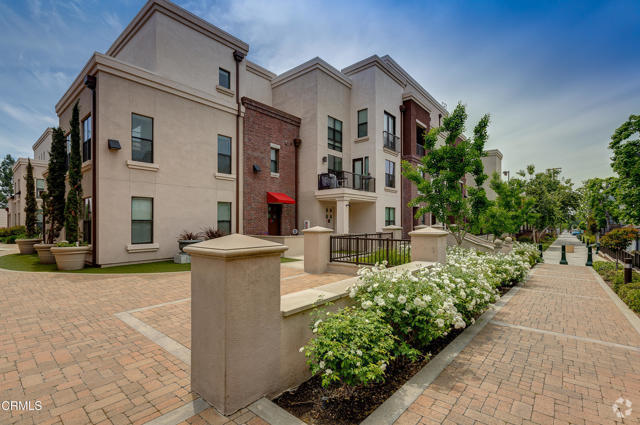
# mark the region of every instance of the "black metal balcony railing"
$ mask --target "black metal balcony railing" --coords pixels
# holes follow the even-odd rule
[[[318,174],[318,189],[320,190],[340,188],[345,188],[369,192],[375,192],[375,179],[374,177],[356,174],[346,171],[331,171],[327,173]]]
[[[385,173],[385,186],[389,188],[395,188],[395,175],[393,174],[389,174]]]
[[[394,151],[397,151],[397,147],[399,144],[399,137],[394,134],[384,131],[383,133],[384,147],[390,149]]]
[[[410,262],[411,260],[410,245],[410,240],[406,239],[394,239],[392,233],[380,233],[376,234],[358,234],[334,235],[330,236],[330,262],[336,262],[349,263],[359,265],[374,265],[377,263],[387,262],[387,265],[394,266]]]

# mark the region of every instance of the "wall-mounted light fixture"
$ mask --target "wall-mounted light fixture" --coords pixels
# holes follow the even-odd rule
[[[261,170],[261,169],[257,164],[253,164],[253,172],[256,173],[260,172]]]
[[[112,139],[108,139],[108,149],[111,150],[120,150],[121,148],[121,146],[119,140]]]
[[[326,163],[328,159],[327,156],[323,156],[322,158],[322,162],[325,163]]]

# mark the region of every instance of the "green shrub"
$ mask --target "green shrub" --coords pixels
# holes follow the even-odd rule
[[[620,298],[628,305],[630,309],[636,312],[640,313],[640,284],[628,284],[621,287],[619,291]]]
[[[26,230],[25,226],[12,226],[14,227],[4,228],[0,228],[0,237],[6,237],[14,235],[25,234]]]
[[[393,358],[393,351],[395,344],[395,340],[391,326],[383,321],[382,312],[349,307],[335,313],[326,313],[323,319],[318,318],[313,324],[312,329],[315,336],[305,347],[301,347],[300,351],[305,353],[309,367],[313,373],[321,376],[323,386],[327,386],[334,382],[338,382],[352,386],[383,381],[386,367]]]
[[[84,246],[88,246],[88,243],[83,241],[84,242],[70,243],[72,242],[62,241],[57,243],[56,242],[56,247],[73,247]]]
[[[10,244],[15,244],[16,239],[23,239],[27,237],[26,234],[18,234],[14,235],[11,235],[5,238],[5,243]]]
[[[517,237],[517,241],[521,242],[530,243],[532,242],[532,238],[528,236],[522,235],[524,236],[521,236]]]

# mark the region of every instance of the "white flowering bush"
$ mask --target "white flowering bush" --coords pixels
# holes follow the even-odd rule
[[[393,334],[393,329],[384,319],[381,312],[373,310],[365,310],[355,307],[348,307],[336,313],[318,314],[312,326],[314,337],[306,346],[300,348],[307,358],[307,362],[313,374],[321,376],[323,386],[327,386],[334,382],[339,382],[353,386],[382,381],[387,366],[394,357],[393,353],[396,339]]]
[[[315,319],[312,328],[315,336],[301,351],[305,352],[312,372],[322,377],[324,387],[334,382],[350,385],[358,385],[383,380],[386,367],[395,357],[404,357],[413,360],[426,351],[430,343],[456,329],[461,329],[474,322],[475,318],[499,298],[499,288],[510,286],[525,279],[531,266],[537,261],[538,252],[532,244],[515,243],[511,254],[488,254],[458,247],[448,248],[447,263],[428,266],[410,272],[387,268],[385,264],[359,269],[357,282],[348,291],[355,305],[333,314],[323,313],[322,319]]]
[[[360,269],[358,282],[350,289],[350,295],[361,309],[378,311],[393,328],[399,342],[396,346],[396,354],[414,357],[418,354],[415,348],[424,348],[433,340],[446,334],[454,326],[460,328],[465,327],[465,321],[454,306],[455,300],[451,293],[445,290],[432,280],[407,272],[400,272],[393,269],[387,269],[383,266]]]

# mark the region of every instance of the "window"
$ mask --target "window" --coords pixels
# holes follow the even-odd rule
[[[91,159],[91,149],[92,127],[92,120],[90,115],[83,122],[83,129],[82,162],[87,161]]]
[[[151,163],[153,162],[153,119],[151,118],[135,114],[132,114],[132,128],[131,132],[132,138],[132,160],[137,161]]]
[[[218,135],[218,173],[232,174],[231,149],[231,138],[226,136]]]
[[[43,210],[41,209],[37,209],[36,212],[36,226],[38,230],[39,233],[42,233],[43,227]]]
[[[424,146],[425,140],[424,141],[425,134],[425,130],[422,126],[418,125],[417,124],[416,133],[416,154],[419,156],[424,156],[425,154],[425,150]]]
[[[395,225],[395,208],[391,207],[386,207],[385,210],[385,226]]]
[[[384,130],[383,134],[384,138],[384,146],[395,151],[396,149],[395,123],[395,117],[387,112],[384,112]]]
[[[335,150],[341,152],[342,150],[342,121],[336,119],[329,116],[328,119],[328,145],[329,149]]]
[[[272,173],[279,173],[279,149],[271,147],[270,152],[270,169]]]
[[[358,121],[358,138],[365,137],[368,135],[368,111],[367,109],[363,109],[357,112],[358,116],[357,115]]]
[[[341,172],[343,168],[342,167],[342,158],[340,157],[335,156],[331,155],[328,155],[328,171],[331,173]]]
[[[71,142],[70,135],[69,133],[66,137],[67,152],[66,163],[66,169],[68,169],[69,168],[71,151]]]
[[[231,234],[231,202],[218,202],[217,207],[217,227],[220,232],[224,234]]]
[[[229,89],[230,89],[230,72],[225,70],[221,68],[219,68],[219,86]]]
[[[45,188],[45,183],[44,179],[36,179],[36,197],[39,199],[41,199],[41,195]]]
[[[92,225],[91,223],[92,219],[92,198],[85,198],[83,206],[83,240],[88,243],[91,243]]]
[[[385,160],[385,186],[390,188],[394,188],[395,186],[395,164],[394,162],[389,160]]]
[[[133,197],[131,204],[131,244],[138,244],[153,243],[153,198],[139,197]]]

